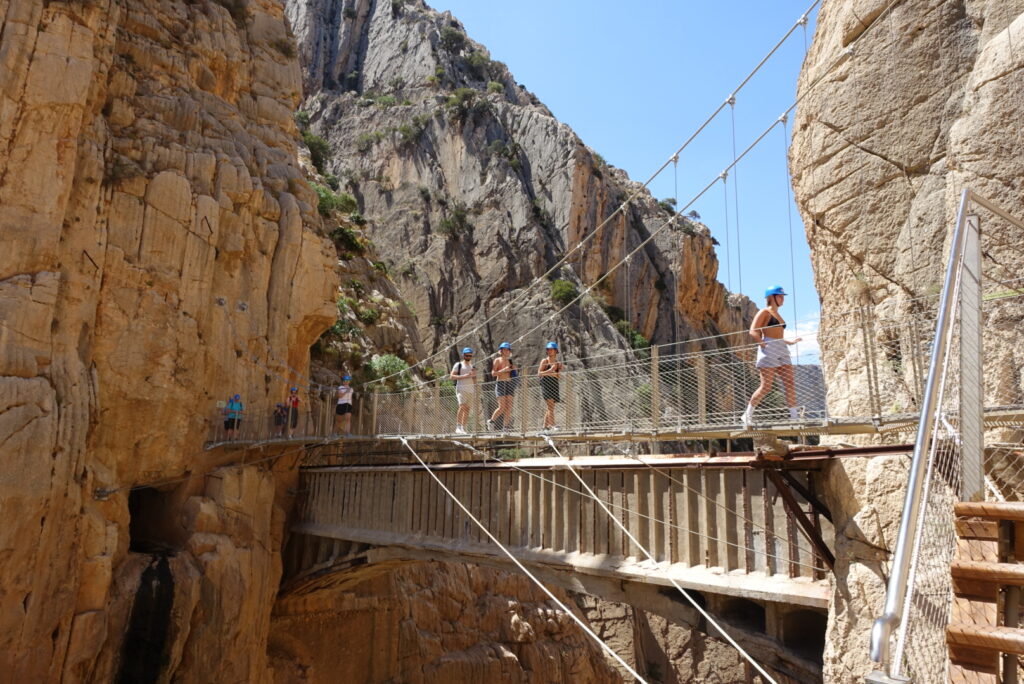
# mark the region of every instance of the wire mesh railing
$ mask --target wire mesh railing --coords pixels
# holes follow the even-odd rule
[[[980,218],[971,212],[977,204],[1024,231],[1024,224],[967,190],[963,195],[933,335],[921,338],[931,357],[924,383],[916,444],[887,592],[884,615],[877,620],[872,635],[872,658],[886,669],[872,674],[867,681],[946,681],[948,671],[947,628],[953,603],[953,583],[950,569],[957,545],[954,505],[959,500],[1020,500],[1024,491],[1024,421],[1019,410],[1024,400],[1021,365],[1024,348],[1018,338],[1024,316],[1024,287],[986,276],[985,260],[992,258],[983,241]],[[880,374],[878,387],[894,394],[908,391],[908,384],[892,388]]]

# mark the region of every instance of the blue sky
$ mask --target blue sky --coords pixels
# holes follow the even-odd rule
[[[646,180],[724,100],[811,4],[812,0],[727,0],[723,2],[674,1],[626,3],[603,0],[520,0],[514,2],[482,2],[478,0],[427,0],[436,10],[450,10],[465,26],[469,36],[488,47],[492,58],[506,63],[517,80],[530,90],[610,163],[624,169],[634,180]],[[818,307],[802,223],[795,207],[787,199],[788,180],[785,157],[788,144],[780,125],[730,176],[728,186],[728,236],[724,190],[720,183],[693,206],[719,241],[720,281],[761,303],[764,289],[778,283],[792,290],[789,214],[791,210],[795,264],[796,309],[790,296],[782,313],[801,322],[803,330],[816,329]],[[804,31],[800,28],[737,96],[734,112],[737,150],[741,151],[794,102],[797,78],[805,51]],[[676,197],[682,206],[732,161],[732,123],[728,108],[682,153],[676,175],[671,166],[649,186],[657,198]],[[807,43],[813,36],[815,8],[806,31]]]

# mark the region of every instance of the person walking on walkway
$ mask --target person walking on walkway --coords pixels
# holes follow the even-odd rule
[[[297,387],[291,387],[289,395],[286,397],[285,404],[289,416],[288,425],[288,438],[292,437],[294,433],[298,423],[300,399]]]
[[[777,374],[782,380],[791,421],[799,419],[793,369],[788,346],[800,342],[801,338],[790,340],[784,339],[786,323],[779,312],[786,294],[780,285],[765,291],[766,306],[756,313],[748,333],[758,342],[757,358],[755,365],[760,375],[760,385],[751,397],[742,417],[743,426],[748,430],[752,426],[754,410],[771,390]]]
[[[455,390],[458,403],[456,434],[467,434],[467,423],[472,405],[476,400],[476,370],[472,363],[472,359],[474,354],[472,348],[467,347],[462,350],[462,360],[455,363],[449,377],[455,381]]]
[[[499,346],[499,357],[493,361],[491,371],[496,380],[495,393],[498,405],[488,421],[487,426],[489,430],[508,430],[511,424],[513,399],[515,391],[515,378],[513,374],[518,373],[511,359],[511,344],[503,341]],[[502,423],[498,423],[500,417]]]
[[[346,374],[342,378],[342,382],[338,387],[336,392],[337,400],[335,420],[335,432],[338,434],[351,435],[351,418],[353,410],[353,405],[354,391],[350,384],[352,377]]]
[[[558,350],[557,342],[551,341],[546,344],[546,356],[541,362],[538,369],[541,384],[542,396],[546,404],[546,409],[544,419],[544,429],[558,431],[555,419],[555,404],[560,402],[560,389],[559,385],[560,375],[564,368],[564,364],[557,360]]]
[[[233,441],[240,426],[241,419],[244,414],[244,405],[239,394],[234,394],[225,404],[223,412],[225,416],[224,425],[227,440]]]

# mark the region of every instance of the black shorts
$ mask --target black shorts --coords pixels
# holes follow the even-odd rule
[[[290,425],[293,429],[297,427],[298,419],[298,407],[293,407],[289,409],[290,417]]]
[[[498,380],[496,383],[495,393],[497,397],[513,396],[515,391],[515,380]]]
[[[336,415],[341,415],[352,414],[353,410],[352,404],[348,403],[336,404]]]
[[[239,427],[240,420],[239,418],[227,418],[224,422],[224,430],[235,430]]]
[[[552,400],[556,402],[560,402],[560,397],[559,378],[548,376],[543,376],[541,379],[541,387],[544,400]]]

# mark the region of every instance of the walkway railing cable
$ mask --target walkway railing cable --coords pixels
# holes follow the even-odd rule
[[[441,480],[427,465],[406,439],[402,437],[401,442],[436,483],[455,504],[502,552],[522,572],[590,637],[610,656],[639,682],[647,684],[640,674],[598,636],[590,627],[559,599],[504,545],[487,528]]]
[[[739,645],[695,598],[674,579],[668,578],[672,584],[704,619],[717,630],[726,641],[735,648],[742,657],[768,682],[772,684],[777,684],[776,680],[744,649]],[[597,496],[575,469],[570,461],[566,458],[566,468],[573,474],[580,484],[595,500],[609,518],[651,562],[657,563],[656,559],[648,550],[604,504],[602,500]],[[553,440],[549,436],[545,438],[549,445],[560,457],[562,456]]]

